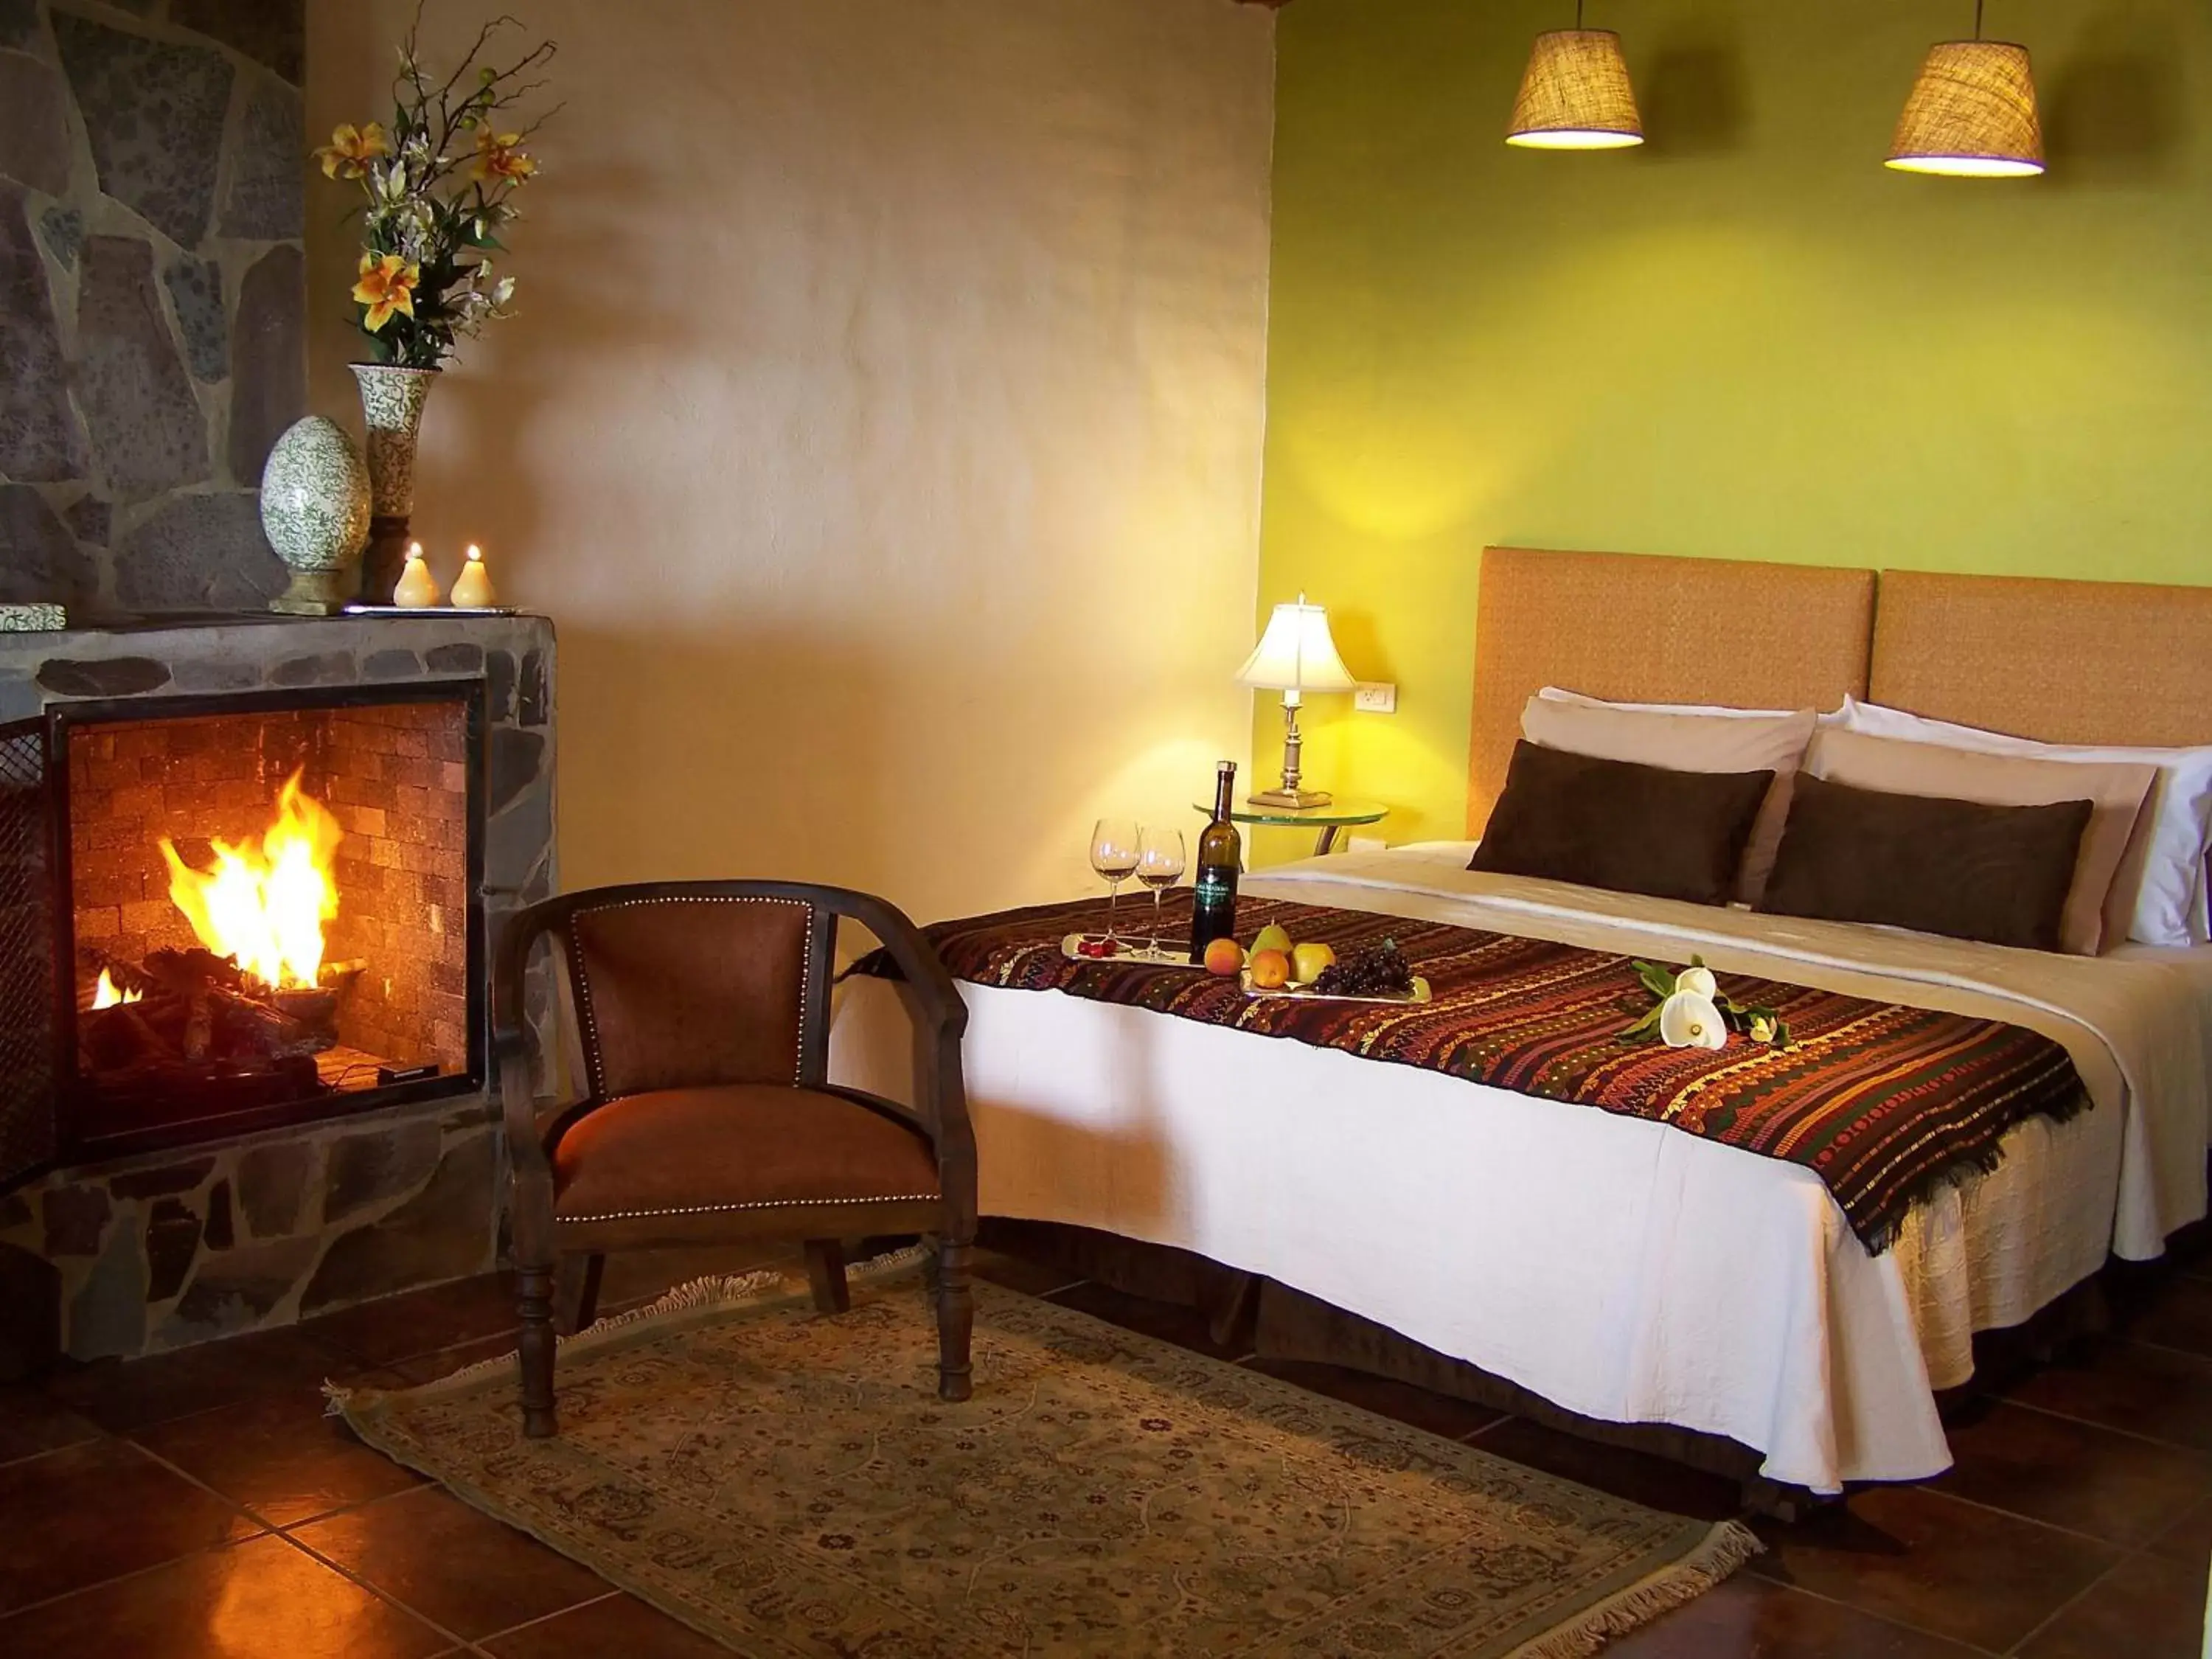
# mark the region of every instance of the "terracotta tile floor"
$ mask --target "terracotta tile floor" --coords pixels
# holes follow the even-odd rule
[[[325,1376],[394,1385],[432,1377],[507,1346],[507,1287],[489,1278],[358,1309],[297,1328],[136,1364],[71,1369],[36,1387],[0,1388],[0,1654],[130,1654],[136,1659],[410,1659],[437,1655],[701,1659],[720,1650],[579,1566],[369,1453],[319,1412]],[[1871,1488],[1793,1527],[1759,1522],[1770,1553],[1717,1590],[1608,1649],[1621,1659],[1956,1659],[2014,1653],[2026,1659],[2177,1659],[2197,1654],[2212,1536],[2212,1267],[2199,1264],[2133,1277],[2123,1288],[2117,1336],[2012,1382],[1954,1425],[1954,1469],[1926,1486]],[[1597,1447],[1514,1418],[1361,1375],[1229,1353],[1291,1382],[1632,1499],[1706,1517],[1737,1513],[1734,1486],[1665,1461]],[[1219,1355],[1199,1316],[1002,1256],[985,1258],[988,1277],[1163,1339]],[[609,1272],[605,1307],[612,1312],[702,1273],[743,1271],[769,1260],[757,1252],[637,1257]]]

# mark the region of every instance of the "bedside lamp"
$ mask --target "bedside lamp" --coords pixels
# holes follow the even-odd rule
[[[1354,690],[1357,681],[1341,660],[1331,636],[1324,607],[1306,604],[1303,593],[1296,604],[1278,605],[1257,647],[1238,672],[1237,682],[1247,687],[1282,691],[1286,728],[1281,782],[1278,788],[1249,796],[1252,805],[1296,809],[1328,805],[1334,798],[1328,793],[1303,789],[1300,769],[1302,739],[1297,719],[1304,692],[1341,692]]]

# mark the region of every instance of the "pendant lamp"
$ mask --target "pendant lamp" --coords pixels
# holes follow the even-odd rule
[[[1522,148],[1573,150],[1613,149],[1637,146],[1644,143],[1642,125],[1618,33],[1583,28],[1582,0],[1577,0],[1576,27],[1538,35],[1514,108],[1506,142]]]
[[[1886,165],[1896,170],[1956,177],[2010,178],[2038,175],[2046,169],[2030,56],[2025,46],[1982,39],[1982,0],[1977,0],[1975,39],[1940,43],[1930,50],[1904,111]]]

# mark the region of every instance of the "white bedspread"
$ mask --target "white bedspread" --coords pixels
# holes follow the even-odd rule
[[[1781,919],[1465,872],[1466,848],[1442,845],[1310,861],[1246,878],[1249,895],[1431,919],[1682,962],[1694,951],[1718,968],[2021,1024],[2066,1045],[2095,1103],[2067,1126],[2032,1119],[2007,1136],[2002,1168],[1922,1206],[1890,1252],[1869,1257],[1826,1188],[1808,1170],[1657,1125],[1302,1044],[1066,996],[963,985],[972,1018],[965,1056],[985,1213],[1077,1224],[1187,1249],[1280,1280],[1599,1419],[1668,1423],[1726,1436],[1762,1452],[1770,1478],[1827,1492],[1849,1480],[1923,1479],[1950,1463],[1932,1394],[1971,1375],[1971,1333],[2019,1322],[2118,1254],[2149,1258],[2173,1229],[2204,1213],[2211,980],[2192,951],[2082,960],[1875,929]],[[910,1099],[911,1042],[895,987],[853,984],[839,1009],[833,1070],[840,1079]]]

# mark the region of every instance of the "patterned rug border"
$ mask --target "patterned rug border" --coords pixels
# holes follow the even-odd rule
[[[575,1541],[534,1525],[492,1492],[433,1466],[434,1459],[413,1455],[410,1443],[384,1431],[389,1405],[403,1398],[428,1400],[483,1387],[499,1373],[512,1376],[516,1356],[511,1352],[472,1363],[432,1382],[392,1391],[325,1382],[328,1414],[341,1417],[370,1448],[433,1480],[486,1515],[535,1539],[723,1646],[726,1639],[688,1604],[623,1569],[619,1559],[578,1550]],[[1501,1659],[1588,1659],[1613,1641],[1711,1591],[1766,1547],[1754,1533],[1738,1521],[1712,1522],[1673,1560],[1601,1597],[1572,1617],[1510,1649]],[[562,1354],[573,1357],[665,1338],[742,1311],[758,1316],[811,1297],[806,1284],[778,1268],[737,1275],[705,1277],[675,1287],[653,1302],[558,1340]],[[927,1250],[915,1246],[851,1267],[848,1279],[882,1289],[920,1266]],[[1295,1396],[1307,1393],[1291,1383],[1194,1352],[1178,1357]],[[1155,1341],[1075,1310],[1055,1310],[1121,1339]],[[1594,1492],[1566,1479],[1516,1467],[1517,1473],[1565,1487]],[[1331,1407],[1353,1416],[1376,1417],[1361,1407],[1320,1395]],[[1417,1436],[1425,1431],[1378,1416],[1376,1421]],[[1022,1295],[995,1285],[978,1284],[979,1294]],[[1444,1439],[1440,1443],[1485,1458],[1481,1449]],[[1692,1517],[1676,1517],[1686,1531],[1698,1524]]]

